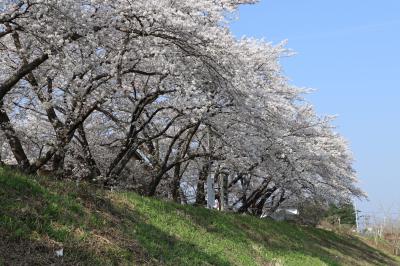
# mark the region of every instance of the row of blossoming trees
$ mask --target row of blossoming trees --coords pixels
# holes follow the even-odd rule
[[[55,176],[100,181],[105,184],[133,189],[145,195],[168,198],[178,202],[205,204],[207,179],[211,176],[217,191],[225,191],[219,198],[226,208],[258,215],[272,213],[281,205],[309,201],[324,203],[348,201],[354,196],[362,196],[363,192],[357,188],[355,173],[346,142],[332,129],[330,117],[318,117],[312,107],[301,99],[304,91],[288,84],[280,69],[279,58],[287,53],[284,47],[252,39],[236,40],[228,28],[229,18],[234,16],[239,5],[253,3],[255,0],[187,0],[183,1],[161,0],[37,0],[13,1],[7,0],[0,7],[0,159],[3,164],[15,164],[28,173],[47,170]]]

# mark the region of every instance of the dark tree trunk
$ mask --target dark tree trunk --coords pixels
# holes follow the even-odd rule
[[[59,148],[57,152],[53,155],[52,168],[52,170],[54,174],[56,177],[60,178],[64,176],[64,169],[65,153],[66,151],[64,147],[63,148]]]
[[[35,69],[39,66],[45,61],[49,58],[47,54],[43,54],[43,55],[37,58],[31,62],[27,64],[25,64],[18,69],[17,72],[7,79],[1,84],[0,85],[0,100],[3,100],[4,97],[13,87],[15,85],[26,75]]]
[[[209,165],[208,161],[206,162],[205,162],[201,170],[200,169],[199,176],[197,185],[196,196],[196,205],[198,205],[205,206],[207,203],[206,199],[205,186],[206,181],[209,171]]]
[[[101,173],[97,165],[96,161],[95,161],[91,152],[90,148],[86,135],[83,125],[80,125],[78,128],[78,132],[81,139],[81,143],[83,150],[85,160],[89,167],[91,172],[89,178],[97,177],[97,176],[101,175]]]
[[[174,170],[174,174],[172,186],[172,193],[174,201],[180,203],[181,200],[180,197],[181,188],[180,187],[182,175],[184,173],[181,173],[182,163],[178,163],[178,161],[186,155],[188,151],[193,138],[195,135],[201,123],[200,124],[200,121],[195,124],[195,125],[193,129],[191,129],[187,136],[187,139],[180,143],[178,147],[179,147],[180,152],[176,159],[176,165]],[[182,171],[185,172],[185,169]],[[184,145],[183,149],[182,145]]]
[[[275,187],[268,189],[269,181],[267,181],[257,189],[248,197],[247,197],[246,201],[242,202],[242,206],[239,208],[238,212],[242,213],[247,212],[252,205],[254,206],[258,200],[262,197],[264,193],[273,193],[277,188]]]
[[[3,101],[0,100],[0,127],[1,129],[4,133],[6,137],[11,148],[13,154],[17,162],[20,169],[25,171],[29,168],[30,164],[28,159],[24,150],[21,142],[17,136],[15,131],[7,114],[3,107]]]
[[[267,217],[268,216],[269,216],[275,212],[279,207],[286,199],[285,194],[285,190],[281,190],[283,191],[280,193],[278,201],[274,202],[273,201],[273,205],[268,211]]]
[[[177,163],[174,169],[174,173],[172,185],[172,195],[173,199],[175,202],[180,203],[180,188],[181,170],[181,163]]]
[[[228,207],[228,175],[224,173],[221,173],[220,178],[221,178],[220,183],[220,199],[219,197],[220,205],[220,209],[223,211],[227,209]]]
[[[253,213],[257,216],[261,216],[263,214],[264,206],[266,202],[272,195],[277,189],[275,186],[274,188],[268,189],[264,195],[261,198],[255,206],[254,209]]]

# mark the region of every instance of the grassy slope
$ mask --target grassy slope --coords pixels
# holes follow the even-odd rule
[[[233,214],[226,214],[201,208],[179,205],[139,196],[133,193],[117,193],[105,192],[84,184],[77,186],[74,182],[62,181],[53,181],[42,177],[28,178],[0,168],[0,264],[11,265],[25,264],[30,265],[63,264],[72,265],[133,265],[137,264],[160,265],[322,265],[400,265],[398,261],[368,246],[356,238],[338,235],[320,229],[308,228]],[[54,258],[54,251],[62,246],[66,255],[61,258]]]

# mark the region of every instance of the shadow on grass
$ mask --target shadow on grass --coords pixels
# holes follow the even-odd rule
[[[98,260],[93,252],[78,245],[74,246],[67,246],[65,250],[67,255],[63,257],[57,257],[54,252],[60,248],[50,239],[44,240],[40,240],[24,239],[20,238],[16,239],[14,236],[10,236],[6,233],[0,231],[1,238],[0,239],[0,265],[104,265],[104,260]]]
[[[60,182],[38,178],[40,183],[22,176],[6,173],[7,177],[0,174],[0,249],[0,262],[7,265],[80,265],[136,265],[140,264],[153,265],[230,265],[230,263],[221,258],[216,254],[209,254],[193,244],[163,231],[149,223],[130,206],[122,206],[109,198],[106,192],[87,186],[78,187],[72,182]],[[55,249],[64,248],[64,256],[60,258],[55,257]]]
[[[227,238],[232,238],[236,241],[240,241],[249,246],[251,241],[262,245],[267,249],[277,254],[287,254],[296,252],[316,258],[329,265],[340,265],[352,262],[356,265],[365,265],[366,262],[375,265],[399,265],[399,263],[384,253],[370,246],[353,236],[340,235],[321,229],[299,226],[283,222],[278,222],[250,217],[237,214],[226,214],[210,215],[210,211],[205,208],[182,208],[190,220],[197,225],[214,234],[218,234],[222,237]]]
[[[210,253],[202,249],[189,241],[185,241],[172,233],[167,232],[157,227],[145,218],[143,214],[127,206],[121,205],[117,207],[114,205],[114,213],[117,212],[119,216],[123,217],[122,221],[122,230],[125,235],[135,239],[139,242],[141,247],[147,252],[147,259],[146,263],[157,265],[232,265],[230,262],[221,257],[216,253]]]
[[[398,265],[398,262],[395,261],[390,257],[384,253],[370,246],[353,236],[339,235],[335,234],[331,232],[320,229],[315,229],[311,228],[309,236],[311,237],[311,241],[315,240],[313,247],[319,246],[319,249],[323,248],[327,248],[336,250],[345,255],[352,258],[356,261],[363,260],[369,263],[376,265]]]
[[[0,263],[16,264],[20,261],[32,265],[38,264],[43,265],[54,263],[59,264],[60,258],[54,258],[54,243],[62,243],[66,253],[62,260],[63,264],[112,265],[130,264],[163,265],[230,265],[235,264],[246,265],[250,263],[264,265],[268,260],[265,255],[287,258],[291,254],[316,258],[329,265],[363,265],[367,263],[375,265],[396,265],[395,261],[383,253],[371,247],[354,237],[342,236],[320,229],[308,228],[235,214],[220,213],[197,207],[179,205],[135,196],[128,202],[124,201],[123,193],[110,194],[85,186],[76,187],[74,183],[39,180],[39,183],[27,178],[15,176],[4,178],[4,172],[0,172]],[[219,252],[210,247],[209,239],[218,242]],[[38,235],[37,240],[33,238],[23,239],[24,235]],[[185,233],[178,232],[180,228],[191,231]],[[194,241],[191,236],[198,237]],[[174,223],[182,222],[179,226]]]

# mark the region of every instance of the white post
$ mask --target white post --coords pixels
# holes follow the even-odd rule
[[[207,208],[211,208],[210,209],[214,208],[215,200],[214,180],[214,179],[211,174],[211,171],[207,178]]]
[[[224,201],[225,195],[226,191],[225,193],[224,180],[224,174],[220,174],[219,176],[219,180],[220,196],[220,210],[223,211],[224,211],[225,207],[225,203]]]
[[[355,215],[356,223],[356,232],[359,233],[359,221],[358,212],[355,201],[353,204],[354,204]]]
[[[214,179],[212,175],[211,167],[211,158],[209,158],[208,164],[208,171],[209,173],[207,177],[207,208],[211,208],[210,209],[214,208],[215,202],[215,196],[214,183]],[[208,129],[208,152],[211,152],[211,146],[210,141],[211,143],[210,136],[210,129]]]

